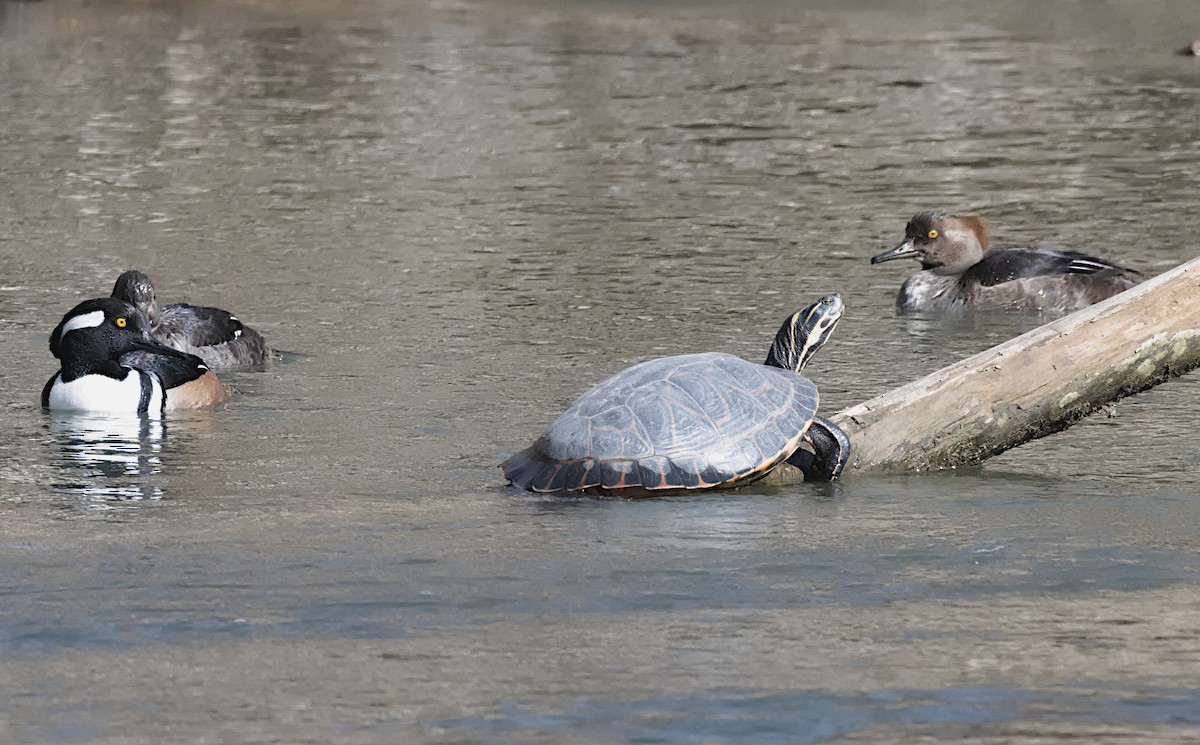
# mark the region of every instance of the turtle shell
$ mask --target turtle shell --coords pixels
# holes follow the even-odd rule
[[[532,446],[501,463],[504,474],[515,485],[537,492],[589,489],[698,489],[730,486],[759,478],[794,452],[814,418],[819,403],[816,385],[798,372],[752,363],[728,354],[708,353],[660,358],[637,364],[593,387],[574,402]]]

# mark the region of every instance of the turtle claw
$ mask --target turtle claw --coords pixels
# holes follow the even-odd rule
[[[805,481],[834,481],[839,478],[849,458],[851,447],[848,436],[839,428],[827,419],[817,416],[814,420],[805,435],[805,440],[814,449],[800,448],[787,459],[788,463],[797,467],[804,473]]]

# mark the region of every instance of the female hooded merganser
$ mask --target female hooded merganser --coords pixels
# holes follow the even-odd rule
[[[155,417],[170,409],[208,408],[228,401],[229,395],[223,384],[196,356],[173,349],[153,340],[142,325],[141,314],[133,307],[112,297],[85,301],[68,312],[50,335],[50,351],[61,360],[61,368],[47,383],[42,392],[42,405],[45,409],[117,413],[144,413]]]
[[[918,258],[923,270],[911,276],[903,283],[897,298],[897,307],[902,312],[937,312],[963,308],[986,310],[1038,310],[1073,311],[1101,301],[1135,285],[1124,273],[1133,271],[1107,261],[1078,252],[1043,248],[1019,247],[999,247],[988,249],[988,232],[985,222],[977,216],[958,216],[942,212],[926,211],[917,214],[907,223],[904,242],[872,258],[872,264],[908,257]]]
[[[150,335],[167,346],[200,357],[210,369],[217,371],[240,371],[261,369],[272,353],[259,333],[241,323],[234,315],[222,309],[184,304],[157,305],[153,284],[148,276],[138,270],[130,270],[121,274],[115,284],[111,296],[134,306],[144,315]]]

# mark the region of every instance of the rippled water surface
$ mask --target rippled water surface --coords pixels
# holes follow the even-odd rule
[[[1178,2],[589,2],[96,2],[51,0],[0,4],[0,342],[5,426],[0,451],[0,741],[19,743],[271,742],[276,743],[1186,743],[1200,738],[1200,448],[1194,435],[1198,382],[1187,376],[974,469],[639,501],[540,498],[505,488],[495,464],[527,443],[587,385],[646,357],[709,349],[761,359],[782,317],[824,291],[841,290],[849,308],[836,337],[809,367],[829,412],[853,404],[1047,321],[1048,316],[896,317],[893,294],[911,267],[866,263],[921,208],[981,212],[997,240],[1087,249],[1152,276],[1197,254],[1200,177],[1200,62],[1173,53],[1200,33],[1200,7]],[[44,415],[36,397],[54,368],[47,332],[80,299],[106,294],[121,269],[147,270],[164,298],[227,306],[289,354],[266,372],[227,376],[238,393],[226,409],[150,423]]]

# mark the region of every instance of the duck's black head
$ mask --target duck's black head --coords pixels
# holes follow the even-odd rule
[[[99,298],[82,302],[66,314],[51,334],[49,344],[50,352],[62,361],[63,372],[75,375],[119,366],[119,359],[124,353],[140,350],[171,356],[182,356],[182,353],[162,345],[150,338],[144,326],[143,317],[132,305],[113,298]]]
[[[923,211],[913,216],[906,226],[904,241],[888,250],[871,258],[872,264],[903,258],[917,258],[921,263],[923,269],[946,275],[960,274],[981,260],[988,243],[987,227],[982,218],[972,215],[960,216],[938,211]]]
[[[160,314],[153,284],[148,276],[139,270],[127,270],[119,276],[112,290],[111,297],[130,304],[146,315],[146,320],[151,330],[159,324]]]

